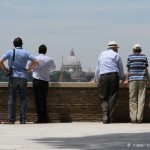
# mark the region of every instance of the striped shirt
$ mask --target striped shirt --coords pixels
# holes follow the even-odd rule
[[[147,57],[143,54],[139,54],[135,53],[137,54],[132,54],[128,56],[127,65],[127,66],[129,69],[129,81],[142,80],[146,80],[146,69],[148,66],[148,62]]]

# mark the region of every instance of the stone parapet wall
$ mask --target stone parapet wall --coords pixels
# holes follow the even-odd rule
[[[99,99],[98,89],[96,84],[95,83],[71,82],[64,82],[60,83],[49,83],[49,89],[47,99],[48,112],[49,114],[50,122],[95,122],[99,121],[98,122],[102,120],[102,112]],[[118,122],[128,122],[129,120],[129,105],[128,88],[126,87],[120,87],[119,90],[118,100],[117,101],[115,115],[115,120]],[[32,83],[28,83],[27,94],[27,121],[29,122],[33,122],[37,120],[34,98],[33,92]],[[8,90],[7,83],[0,83],[0,121],[2,122],[7,120],[7,110]],[[150,111],[149,107],[150,95],[150,89],[148,88],[147,87],[146,106],[145,104],[144,117],[144,121],[150,121]],[[19,114],[20,108],[19,95],[17,95],[16,108],[16,112],[17,120],[19,120]]]

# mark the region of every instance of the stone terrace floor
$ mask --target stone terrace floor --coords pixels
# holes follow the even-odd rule
[[[0,150],[134,150],[138,149],[141,150],[145,150],[150,149],[150,123],[137,124],[123,123],[103,124],[100,122],[93,123],[93,122],[75,122],[71,123],[60,123],[38,124],[34,124],[30,123],[26,124],[21,124],[17,123],[13,125],[4,124],[0,124]]]

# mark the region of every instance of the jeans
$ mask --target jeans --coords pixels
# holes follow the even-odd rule
[[[19,91],[20,101],[20,121],[23,122],[21,121],[26,121],[26,99],[27,83],[27,79],[23,78],[15,77],[10,77],[9,80],[8,89],[9,87],[9,92],[8,107],[8,119],[11,121],[15,121],[16,119],[15,104],[16,106],[16,98],[17,90]]]
[[[46,101],[48,90],[48,81],[39,80],[37,79],[33,79],[33,84],[35,99],[36,108],[38,119],[38,121],[36,122],[41,123],[47,123],[49,121],[48,117],[47,108],[47,99]]]

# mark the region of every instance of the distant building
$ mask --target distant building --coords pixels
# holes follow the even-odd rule
[[[71,74],[72,81],[81,81],[86,79],[85,75],[84,77],[83,74],[82,69],[80,61],[75,55],[73,48],[72,49],[70,52],[70,55],[67,59],[62,65],[62,69],[61,70],[65,71]]]
[[[80,61],[75,55],[73,48],[72,49],[70,52],[70,55],[64,63],[63,67],[64,69],[64,71],[70,72],[74,74],[79,75],[81,72],[82,74],[82,69]]]

